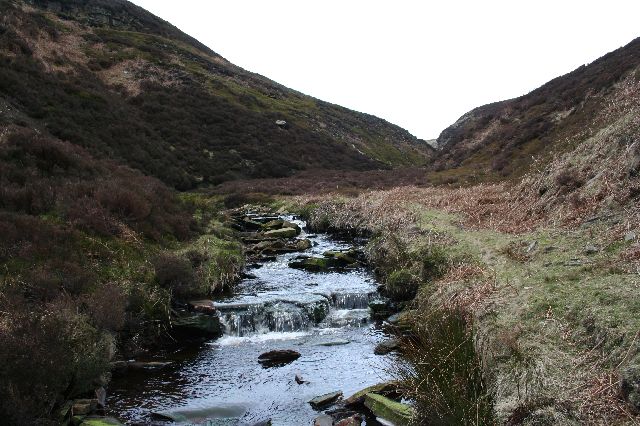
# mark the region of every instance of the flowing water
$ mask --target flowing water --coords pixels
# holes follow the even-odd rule
[[[253,275],[242,281],[233,296],[215,303],[225,330],[223,337],[209,342],[199,348],[163,354],[163,360],[174,360],[175,364],[165,369],[138,373],[114,380],[110,386],[109,409],[113,414],[130,423],[154,424],[151,412],[179,412],[189,419],[187,423],[215,425],[251,425],[270,418],[273,425],[311,425],[318,414],[307,402],[315,396],[341,390],[346,397],[363,388],[390,379],[384,369],[389,361],[387,356],[373,355],[374,346],[386,337],[379,328],[369,320],[368,303],[377,297],[375,278],[364,268],[315,273],[290,268],[287,263],[301,253],[278,255],[275,260],[258,264],[248,271]],[[301,353],[300,359],[281,367],[263,368],[257,361],[259,354],[275,349],[292,349]],[[303,254],[321,256],[326,250],[347,250],[352,244],[335,240],[326,235],[308,235],[303,231],[299,238],[309,238],[314,246]],[[298,384],[295,379],[296,373],[309,383]]]

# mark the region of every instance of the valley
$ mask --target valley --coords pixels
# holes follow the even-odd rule
[[[518,97],[475,107],[442,131],[436,140],[425,141],[381,118],[316,99],[236,65],[166,21],[125,0],[0,0],[0,423],[11,425],[63,425],[86,426],[154,424],[355,426],[362,425],[632,425],[640,423],[640,305],[637,298],[640,267],[640,44],[638,39]]]

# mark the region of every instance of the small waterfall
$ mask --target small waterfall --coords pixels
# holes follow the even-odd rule
[[[332,306],[338,309],[367,309],[371,300],[372,300],[376,293],[369,292],[371,293],[335,293],[331,295],[332,302]]]
[[[299,307],[288,303],[276,303],[268,308],[266,312],[265,319],[269,331],[282,332],[300,331],[307,330],[312,323],[307,312]]]
[[[257,332],[260,327],[260,323],[256,321],[264,307],[261,305],[247,305],[249,306],[238,308],[234,307],[227,310],[227,308],[222,309],[218,307],[220,320],[225,330],[223,334],[240,337]]]
[[[217,305],[220,321],[224,327],[226,335],[239,337],[270,332],[285,332],[306,331],[323,320],[329,312],[329,302],[325,300],[308,303],[293,303],[286,301],[278,301],[266,303],[245,305]]]

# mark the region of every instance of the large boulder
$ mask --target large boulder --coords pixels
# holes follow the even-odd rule
[[[275,350],[261,354],[258,358],[258,362],[265,367],[273,367],[285,365],[292,362],[296,360],[300,357],[300,353],[296,351],[292,350]]]
[[[216,315],[216,311],[213,300],[204,299],[206,300],[198,300],[188,301],[187,305],[190,311],[210,315]]]
[[[249,250],[250,253],[259,254],[272,254],[285,253],[308,250],[313,245],[309,239],[298,239],[290,241],[285,241],[281,239],[275,240],[263,240],[253,245]]]
[[[159,412],[152,412],[151,417],[155,420],[166,422],[171,422],[181,424],[207,424],[214,425],[223,424],[227,425],[234,424],[238,424],[240,419],[246,412],[247,408],[244,404],[232,403],[220,403],[222,404],[208,407],[188,409],[184,408]]]
[[[266,231],[269,230],[274,230],[283,228],[283,225],[285,221],[280,219],[274,219],[262,225],[262,229]]]
[[[300,240],[296,240],[293,246],[294,247],[296,251],[303,251],[308,249],[312,247],[312,242],[308,239],[298,239]]]
[[[255,221],[248,217],[246,217],[235,223],[237,223],[240,226],[241,230],[252,231],[261,230],[263,225],[259,222]]]
[[[413,408],[409,405],[397,402],[383,396],[373,393],[368,393],[365,397],[364,404],[375,416],[391,422],[396,425],[406,425],[410,423],[414,413]]]
[[[95,411],[98,407],[98,403],[97,399],[79,399],[74,401],[71,408],[73,416],[79,416],[86,415],[90,414]]]

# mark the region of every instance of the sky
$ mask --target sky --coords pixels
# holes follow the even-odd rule
[[[490,0],[476,1],[385,0],[133,0],[133,2],[175,25],[236,65],[265,76],[293,89],[326,101],[378,116],[403,127],[422,139],[432,139],[466,112],[480,105],[522,95],[553,79],[626,44],[640,35],[640,2],[636,0],[579,1],[567,0],[506,1]]]

